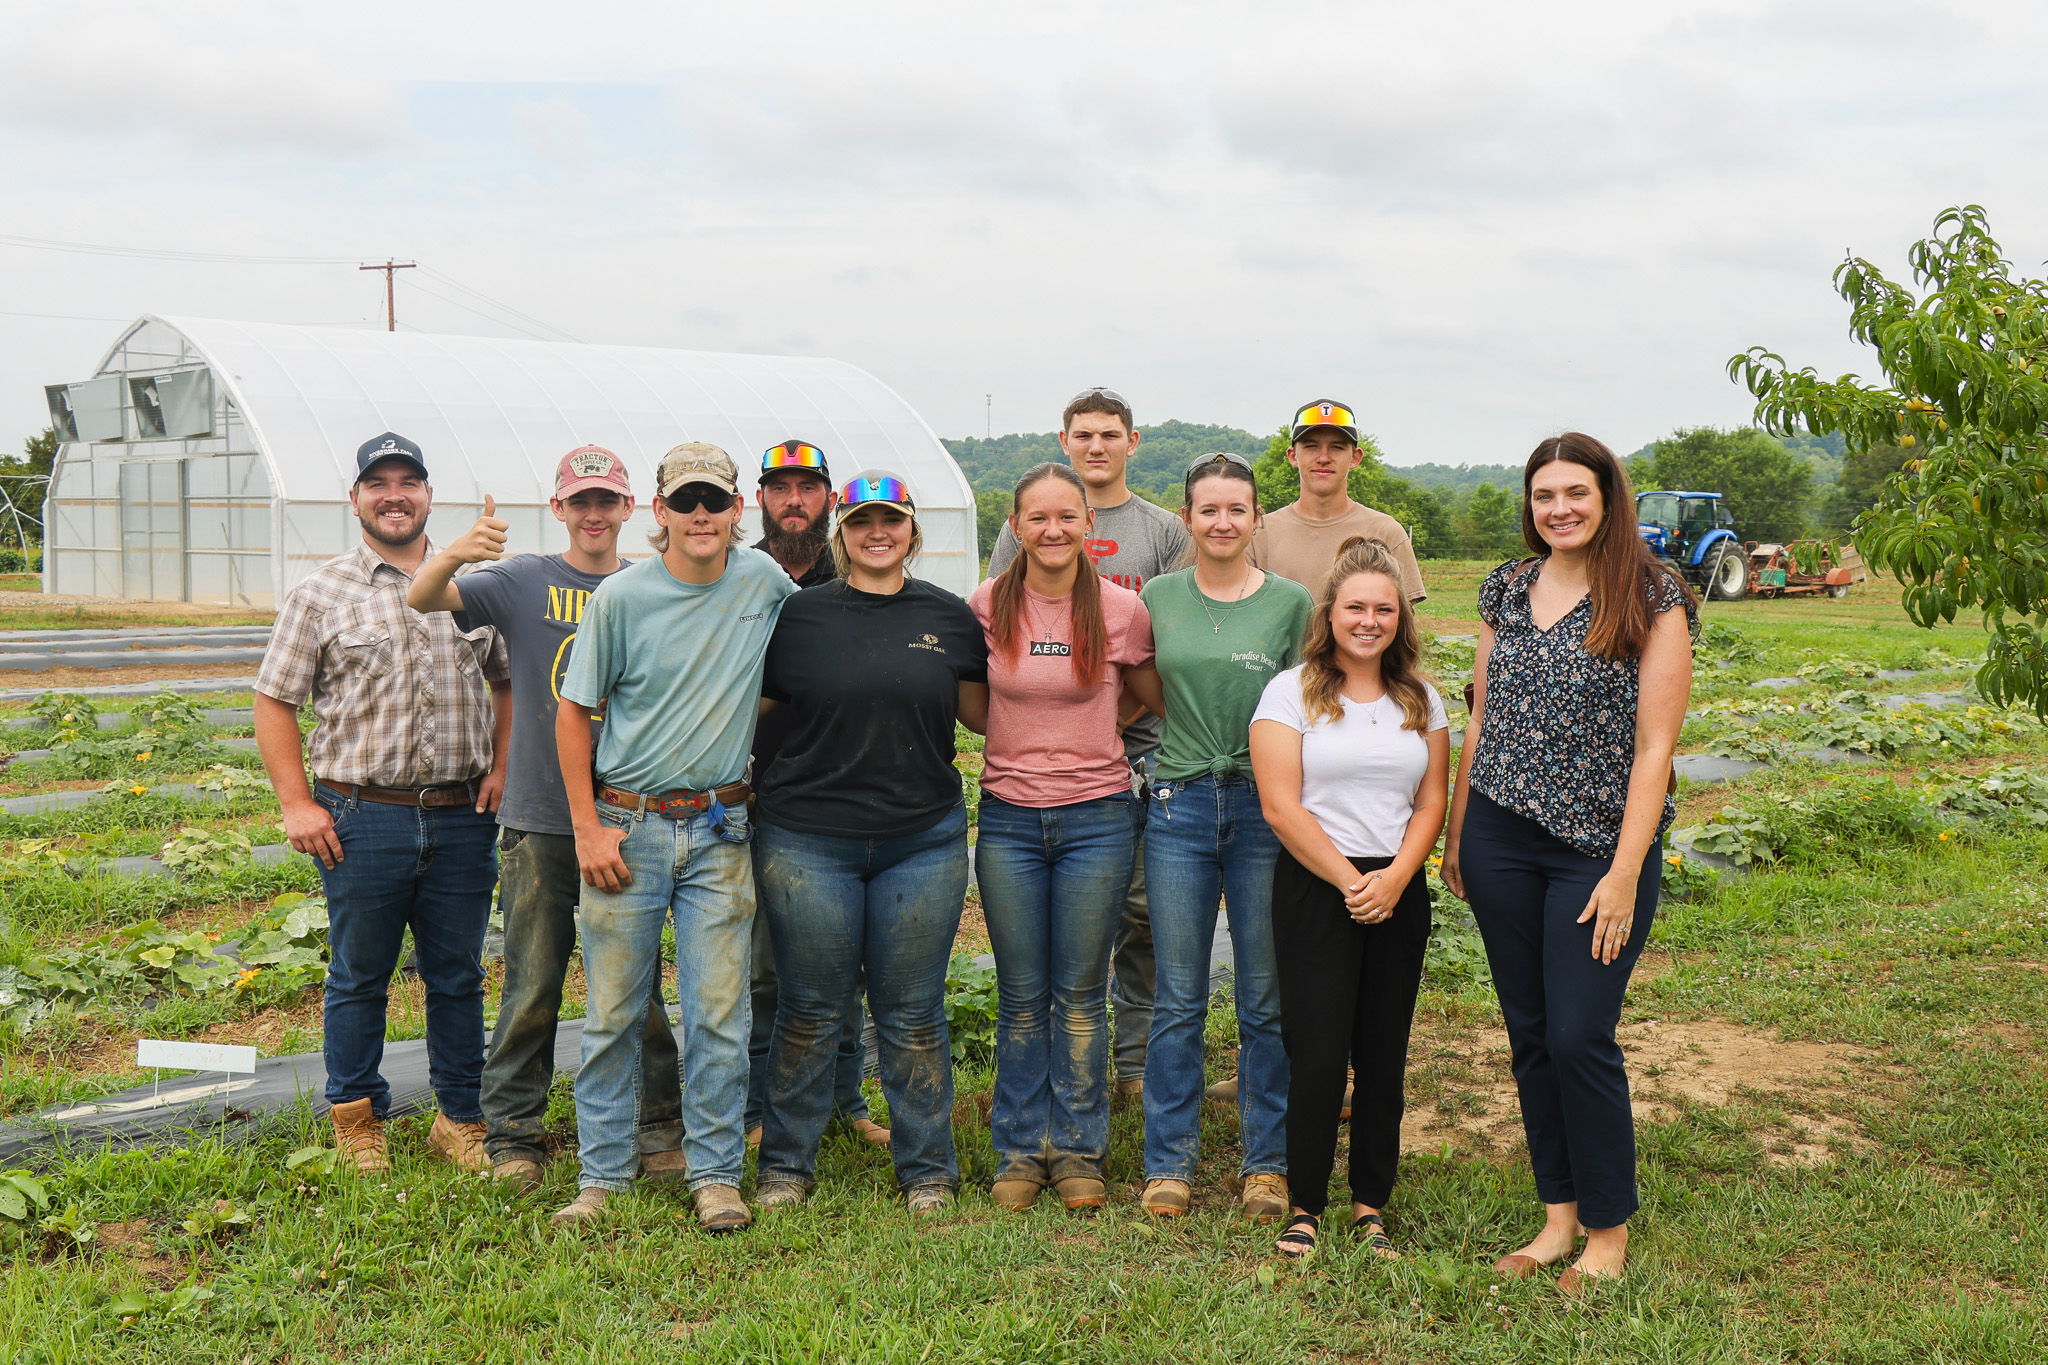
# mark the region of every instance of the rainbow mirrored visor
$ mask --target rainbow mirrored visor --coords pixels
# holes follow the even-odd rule
[[[879,504],[892,506],[914,515],[914,501],[907,485],[903,480],[892,475],[862,475],[851,480],[839,490],[838,514],[843,517],[860,506]]]
[[[821,449],[808,443],[792,439],[769,448],[762,456],[761,469],[763,473],[784,469],[802,469],[829,478],[825,454]]]
[[[1306,405],[1297,411],[1290,426],[1291,436],[1298,436],[1308,430],[1321,426],[1336,427],[1348,433],[1356,440],[1358,425],[1354,412],[1344,405],[1330,402],[1319,402]]]

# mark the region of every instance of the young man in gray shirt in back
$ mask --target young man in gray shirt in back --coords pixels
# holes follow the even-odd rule
[[[1191,540],[1180,517],[1132,493],[1125,478],[1126,464],[1141,440],[1128,402],[1113,390],[1095,386],[1076,395],[1065,408],[1059,442],[1071,466],[1084,482],[1095,529],[1085,548],[1099,575],[1135,592],[1153,577],[1183,568]],[[1158,746],[1161,720],[1127,698],[1120,712],[1127,760],[1144,774],[1133,809],[1138,843],[1132,881],[1114,950],[1111,996],[1115,1008],[1114,1051],[1118,1094],[1127,1096],[1141,1093],[1153,1009],[1155,966],[1143,867],[1143,845],[1151,756]],[[987,563],[990,578],[1000,574],[1018,554],[1017,539],[1005,522]]]

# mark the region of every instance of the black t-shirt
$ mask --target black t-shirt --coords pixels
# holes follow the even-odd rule
[[[947,590],[910,578],[898,594],[883,596],[860,592],[841,580],[801,591],[785,602],[766,654],[763,692],[789,714],[789,726],[777,753],[755,776],[758,816],[786,828],[848,838],[898,838],[928,829],[961,801],[960,775],[953,765],[959,682],[986,682],[987,650],[984,633],[966,603]]]
[[[789,706],[778,706],[758,721],[751,749],[752,770],[757,780],[765,770],[788,737],[794,723]],[[794,580],[799,590],[836,581],[835,564],[829,546],[808,569]],[[753,546],[767,554],[769,543],[765,537]]]

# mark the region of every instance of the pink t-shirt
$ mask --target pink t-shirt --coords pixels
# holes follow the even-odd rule
[[[981,787],[1007,802],[1037,809],[1108,797],[1130,789],[1130,771],[1116,726],[1123,668],[1151,668],[1155,654],[1149,615],[1137,594],[1106,579],[1098,579],[1109,647],[1108,660],[1097,683],[1083,685],[1074,678],[1071,654],[1073,640],[1071,598],[1047,598],[1026,588],[1020,616],[1021,638],[1013,659],[991,643],[988,670],[990,708]],[[991,617],[993,580],[980,583],[968,603],[986,631]]]

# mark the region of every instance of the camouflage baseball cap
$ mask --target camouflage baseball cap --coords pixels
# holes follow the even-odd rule
[[[689,483],[704,483],[733,494],[738,492],[738,475],[735,463],[724,449],[708,443],[690,442],[675,446],[662,458],[657,473],[658,495],[665,498],[679,488]]]

